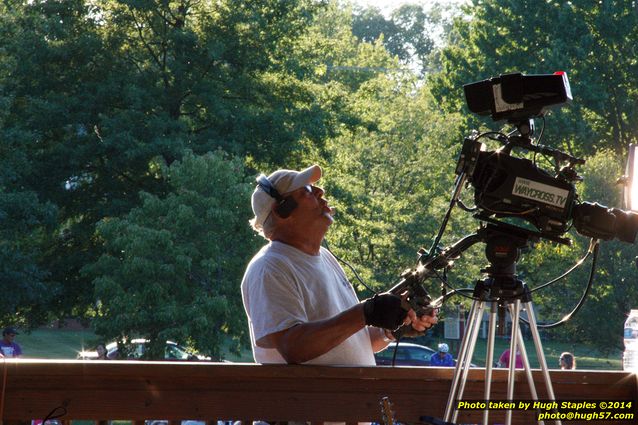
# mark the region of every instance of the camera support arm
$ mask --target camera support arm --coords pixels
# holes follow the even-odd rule
[[[418,316],[430,314],[433,310],[439,308],[445,300],[445,295],[433,301],[426,290],[422,285],[424,279],[434,276],[437,270],[441,270],[449,268],[453,265],[454,260],[458,259],[463,252],[475,244],[485,240],[486,234],[481,228],[478,232],[467,236],[458,241],[454,244],[435,255],[431,257],[423,248],[419,252],[420,256],[416,267],[405,272],[401,276],[401,281],[391,288],[389,292],[402,298],[404,304],[404,308],[412,308]],[[398,341],[409,328],[409,326],[403,326],[394,331],[393,334]]]

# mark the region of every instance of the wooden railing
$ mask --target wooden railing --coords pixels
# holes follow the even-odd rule
[[[58,406],[65,409],[64,420],[94,420],[117,419],[139,421],[144,419],[249,420],[258,419],[270,421],[383,421],[379,404],[382,397],[388,397],[393,404],[397,421],[417,423],[422,415],[442,417],[447,401],[453,370],[449,368],[413,367],[336,367],[211,363],[146,362],[140,361],[62,361],[17,359],[0,362],[2,381],[0,404],[0,419],[7,421],[41,419]],[[638,385],[636,375],[618,371],[555,371],[550,374],[557,400],[638,400]],[[483,396],[483,368],[471,369],[466,384],[464,400],[481,400]],[[505,399],[507,370],[495,369],[492,383],[492,399]],[[515,399],[531,399],[525,376],[520,370],[516,376]],[[535,423],[533,412],[513,411],[513,424]],[[458,420],[463,423],[479,423],[482,411],[462,411]],[[540,371],[533,370],[540,398],[547,398]],[[503,423],[503,411],[490,412],[490,423]],[[608,423],[634,423],[613,421]]]

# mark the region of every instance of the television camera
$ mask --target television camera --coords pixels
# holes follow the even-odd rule
[[[573,100],[566,72],[552,74],[536,75],[508,74],[464,85],[465,98],[470,111],[479,115],[490,115],[494,121],[506,120],[517,128],[511,133],[490,132],[482,134],[475,132],[465,139],[456,167],[457,178],[448,213],[430,250],[420,249],[417,266],[403,274],[399,283],[389,290],[393,293],[405,295],[407,290],[409,305],[418,313],[424,314],[440,306],[444,298],[433,301],[420,284],[423,280],[450,266],[464,251],[477,242],[487,242],[487,257],[492,265],[499,264],[509,268],[518,259],[519,251],[530,239],[545,239],[564,244],[572,242],[563,235],[573,226],[579,234],[596,239],[610,240],[615,238],[633,244],[638,232],[638,214],[617,208],[609,208],[596,202],[581,202],[574,184],[581,179],[575,167],[585,163],[583,159],[533,142],[534,118],[543,117],[549,108]],[[456,204],[469,211],[484,224],[482,229],[443,250],[438,246],[451,210]],[[534,161],[511,155],[515,148],[544,155],[554,160],[554,170],[548,171],[540,168]],[[466,208],[458,198],[465,184],[474,188],[474,208]],[[484,136],[500,141],[503,146],[490,152],[481,141]],[[498,254],[495,240],[511,240],[511,249]],[[517,225],[530,223],[532,228]]]

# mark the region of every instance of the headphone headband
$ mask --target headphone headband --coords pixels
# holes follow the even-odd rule
[[[257,179],[258,186],[263,190],[270,196],[280,203],[284,201],[283,197],[281,195],[275,188],[267,177],[262,173]]]

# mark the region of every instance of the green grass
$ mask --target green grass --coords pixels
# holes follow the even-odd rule
[[[23,352],[23,358],[64,359],[75,359],[79,351],[83,349],[93,349],[100,339],[91,329],[81,330],[75,330],[52,328],[43,328],[34,330],[29,333],[22,332],[16,338],[16,342],[21,345]],[[225,344],[222,348],[223,358],[233,362],[253,362],[252,353],[250,349],[245,349],[238,355],[230,352],[229,348],[230,344]]]
[[[75,359],[78,352],[83,348],[92,348],[99,341],[99,337],[91,330],[74,330],[51,328],[33,330],[30,334],[22,333],[16,337],[16,341],[22,346],[25,358],[66,359]],[[567,351],[574,353],[578,369],[613,370],[622,370],[622,352],[618,351],[610,355],[605,355],[594,348],[579,344],[574,344],[543,340],[542,344],[547,363],[550,369],[558,368],[558,358],[562,352]],[[222,349],[224,359],[234,362],[253,362],[251,349],[244,349],[239,355],[230,353],[227,343]],[[472,362],[480,366],[485,366],[486,340],[480,338],[476,344]],[[457,357],[460,341],[431,338],[426,344],[433,348],[440,342],[447,342],[454,357]],[[538,368],[538,363],[533,341],[525,340],[526,350],[533,368]],[[507,340],[498,338],[495,340],[494,358],[495,362],[502,352],[509,346]]]
[[[22,333],[16,336],[16,342],[22,346],[24,358],[65,359],[75,359],[78,352],[85,348],[93,348],[99,339],[92,330],[75,330],[51,328],[33,330],[29,333]]]
[[[575,355],[577,369],[612,370],[622,370],[622,352],[619,351],[610,355],[604,355],[599,350],[585,345],[551,341],[542,341],[543,352],[549,369],[559,369],[559,357],[562,352],[569,351]],[[474,351],[472,362],[479,366],[484,366],[485,362],[487,346],[485,339],[478,339]],[[532,368],[538,368],[539,366],[535,348],[532,339],[524,341],[527,354]],[[497,338],[494,345],[494,361],[496,362],[503,351],[509,347],[509,340]],[[460,344],[460,340],[437,340],[429,345],[434,349],[439,342],[446,342],[450,346],[450,350],[455,358],[457,357]]]

